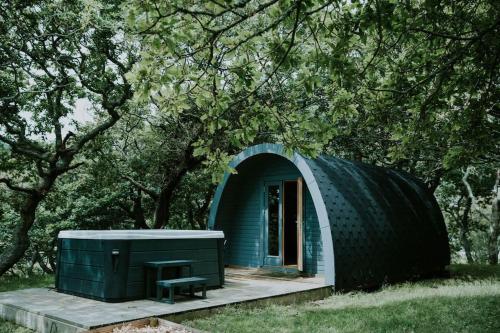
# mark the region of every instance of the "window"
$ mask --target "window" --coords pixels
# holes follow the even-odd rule
[[[268,213],[268,255],[273,256],[279,256],[279,248],[280,244],[279,239],[279,230],[280,218],[279,209],[280,189],[280,185],[272,185],[268,187],[267,201]]]

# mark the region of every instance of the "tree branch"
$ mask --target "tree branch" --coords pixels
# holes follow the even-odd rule
[[[21,138],[21,142],[17,142],[6,137],[0,134],[0,141],[5,143],[10,146],[13,151],[22,155],[33,158],[33,159],[38,160],[49,161],[49,155],[45,152],[42,153],[40,148]]]
[[[473,208],[484,218],[489,221],[490,219],[488,216],[481,211],[481,207],[477,204],[475,196],[474,196],[472,188],[469,182],[468,183],[468,178],[472,169],[472,167],[468,167],[462,179],[462,181],[466,188],[468,196],[471,201]]]
[[[81,150],[84,145],[98,136],[105,131],[110,128],[120,119],[120,115],[114,110],[108,110],[109,118],[105,121],[88,132],[84,135],[78,138],[75,142],[71,147],[71,150],[75,153]]]
[[[14,191],[20,192],[31,195],[38,193],[33,189],[23,187],[13,184],[11,180],[6,178],[0,178],[0,183],[4,183],[8,188]]]
[[[129,181],[131,184],[140,189],[151,197],[154,201],[158,200],[159,196],[159,194],[155,191],[149,188],[130,177],[125,175],[121,177],[122,178]]]
[[[250,96],[254,94],[267,83],[274,76],[285,61],[289,54],[295,43],[296,34],[298,27],[300,19],[300,1],[296,1],[296,12],[293,29],[292,28],[290,43],[288,47],[278,63],[274,68],[270,74],[256,87],[246,95],[231,104],[230,107],[232,107],[244,100],[247,100]]]

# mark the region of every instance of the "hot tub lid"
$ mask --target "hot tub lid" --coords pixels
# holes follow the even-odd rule
[[[66,239],[120,239],[124,240],[143,239],[196,239],[219,238],[224,238],[224,235],[222,231],[190,230],[163,230],[158,229],[154,230],[74,230],[60,231],[57,238]]]

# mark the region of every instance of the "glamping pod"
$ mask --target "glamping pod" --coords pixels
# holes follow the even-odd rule
[[[248,148],[235,157],[231,165],[238,173],[226,175],[216,191],[209,217],[209,230],[223,230],[225,236],[224,257],[226,265],[300,271],[308,275],[323,275],[326,283],[340,290],[375,287],[387,282],[393,282],[415,277],[442,273],[450,260],[447,232],[441,212],[433,195],[426,191],[425,184],[407,173],[327,156],[309,159],[295,152],[292,157],[285,154],[283,146],[275,144],[262,144]]]

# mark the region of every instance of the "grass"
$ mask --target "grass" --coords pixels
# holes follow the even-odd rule
[[[336,294],[322,301],[286,306],[270,306],[258,308],[251,308],[243,306],[229,306],[209,317],[184,322],[186,325],[211,332],[236,332],[240,333],[260,331],[287,332],[459,332],[500,332],[500,271],[500,267],[477,265],[451,265],[449,279],[436,279],[386,286],[375,292],[355,292],[344,294]]]
[[[30,288],[34,288],[47,287],[53,286],[54,282],[54,277],[50,275],[34,275],[26,277],[10,276],[6,276],[0,277],[0,292],[10,291],[14,290]],[[23,327],[7,321],[0,319],[0,333],[24,333],[33,332],[33,331]]]
[[[22,289],[30,288],[53,287],[54,283],[54,275],[47,275],[32,275],[27,277],[11,276],[6,276],[0,277],[0,292]]]
[[[245,306],[229,306],[209,317],[183,322],[189,326],[213,332],[302,332],[493,332],[500,332],[500,267],[481,265],[451,265],[449,279],[436,279],[385,286],[376,292],[355,292],[344,294],[336,294],[324,300],[288,306],[271,306],[256,308]],[[53,276],[36,275],[29,277],[0,277],[0,291],[5,291],[28,288],[53,286]],[[32,331],[14,324],[0,320],[0,333],[27,333]]]

